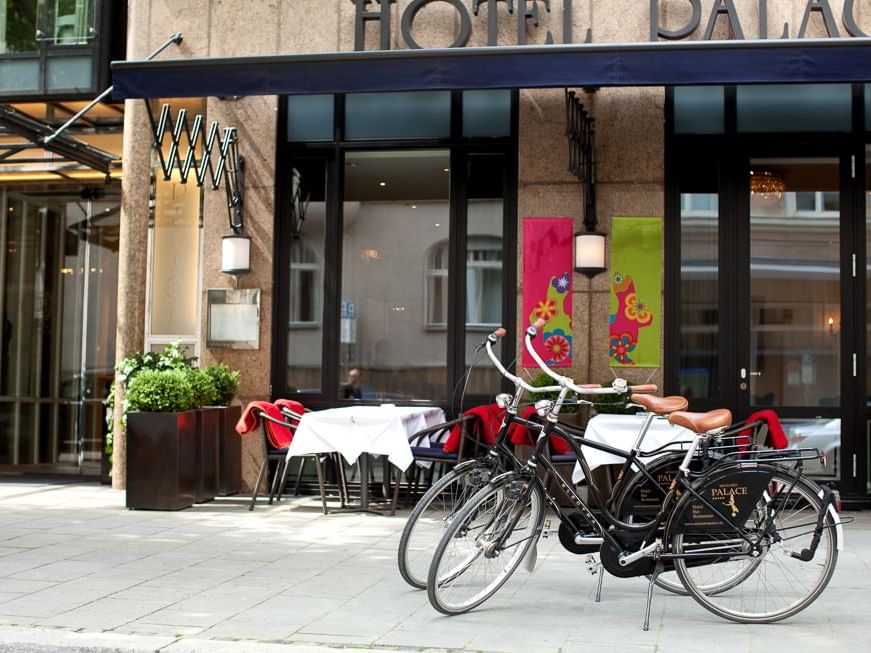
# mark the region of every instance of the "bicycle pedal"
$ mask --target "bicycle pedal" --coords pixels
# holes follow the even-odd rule
[[[590,574],[594,576],[598,574],[600,565],[598,561],[593,555],[588,555],[585,559],[585,563],[587,567]]]

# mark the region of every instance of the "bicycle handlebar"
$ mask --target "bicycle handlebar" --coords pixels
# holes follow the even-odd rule
[[[512,374],[504,367],[499,359],[493,351],[492,347],[498,340],[506,334],[506,330],[501,327],[488,335],[485,342],[487,353],[491,361],[498,371],[517,386],[530,393],[558,392],[561,388],[560,386],[534,387],[522,379],[518,376]]]
[[[580,395],[605,395],[638,393],[643,394],[649,394],[657,392],[658,388],[653,384],[643,384],[636,386],[629,386],[625,379],[616,378],[611,387],[591,386],[587,384],[578,385],[571,378],[557,374],[541,358],[532,345],[532,341],[547,321],[540,317],[535,323],[526,329],[524,341],[527,351],[542,371],[559,383],[560,388],[566,387],[573,392]]]

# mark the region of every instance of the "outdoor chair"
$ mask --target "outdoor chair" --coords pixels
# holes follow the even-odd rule
[[[345,508],[346,503],[349,499],[348,486],[344,466],[340,454],[333,452],[324,454],[301,457],[294,486],[293,496],[298,496],[306,459],[311,458],[315,460],[321,494],[323,499],[325,483],[322,463],[328,460],[332,463],[341,504],[341,508]],[[279,398],[273,404],[280,410],[284,417],[296,425],[307,410],[300,403],[293,400]],[[276,500],[280,501],[285,488],[290,467],[289,462],[284,465],[277,493]]]
[[[279,489],[286,477],[287,453],[298,421],[305,409],[297,402],[294,410],[285,404],[286,413],[273,403],[265,401],[252,401],[245,409],[236,427],[237,432],[244,435],[259,428],[262,435],[263,459],[253,489],[248,511],[253,511],[259,491],[261,482],[268,470],[270,463],[274,462],[276,468],[270,485],[269,502],[270,506],[280,496]],[[321,456],[312,456],[315,461],[323,512],[327,512]]]
[[[430,486],[438,473],[443,474],[446,469],[483,452],[486,445],[494,441],[498,428],[488,414],[488,406],[480,406],[466,411],[457,418],[422,429],[409,437],[409,443],[415,461],[408,471],[408,497],[412,498],[420,493],[421,477],[425,476],[426,486]],[[394,512],[398,502],[399,482],[394,486],[393,507]]]

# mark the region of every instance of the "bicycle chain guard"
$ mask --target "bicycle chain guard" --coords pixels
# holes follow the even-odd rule
[[[568,519],[574,524],[574,529],[569,529],[566,524],[561,522],[558,531],[558,535],[560,542],[565,549],[574,554],[578,555],[595,553],[599,551],[600,545],[596,544],[576,544],[575,537],[578,531],[586,537],[597,537],[599,534],[595,527],[584,517],[583,513],[578,511],[568,515]]]

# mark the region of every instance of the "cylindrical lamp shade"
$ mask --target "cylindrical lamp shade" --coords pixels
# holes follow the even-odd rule
[[[249,237],[238,235],[231,235],[222,237],[222,263],[221,271],[225,273],[237,275],[250,272],[250,254],[251,242]]]
[[[575,270],[588,276],[593,277],[606,269],[605,262],[605,250],[606,238],[604,234],[589,232],[581,232],[575,234]]]

